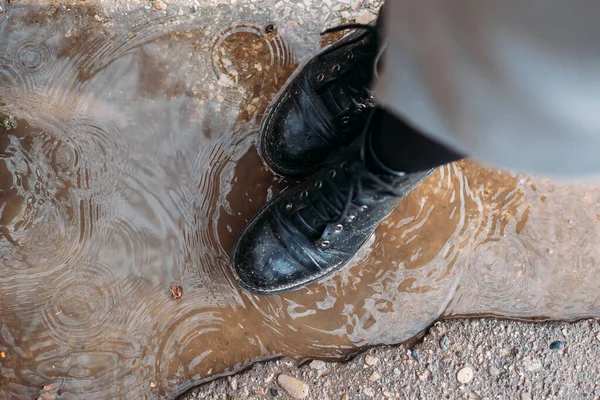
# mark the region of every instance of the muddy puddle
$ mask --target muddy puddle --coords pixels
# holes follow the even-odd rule
[[[346,268],[329,280],[289,294],[257,297],[236,287],[227,257],[237,233],[260,206],[290,183],[271,175],[256,152],[257,123],[272,97],[301,60],[319,48],[319,29],[337,21],[335,12],[307,18],[309,13],[272,6],[256,11],[236,5],[187,6],[169,3],[168,14],[142,7],[121,18],[108,19],[92,6],[37,6],[0,0],[0,233],[0,398],[32,399],[41,394],[58,398],[173,398],[191,386],[270,357],[341,359],[365,346],[406,341],[441,317],[487,315],[526,319],[571,319],[600,316],[600,248],[600,182],[568,185],[542,179],[504,173],[467,162],[442,167],[413,192],[381,226],[369,246]]]

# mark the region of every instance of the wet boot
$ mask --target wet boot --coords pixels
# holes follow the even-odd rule
[[[354,29],[354,32],[323,51],[297,70],[277,96],[262,124],[261,133],[261,152],[265,161],[274,172],[283,175],[309,175],[321,167],[333,151],[350,144],[363,132],[369,113],[374,106],[374,96],[369,86],[375,74],[375,67],[379,49],[377,28],[371,25],[353,24],[330,29],[326,33]]]
[[[241,232],[233,248],[232,260],[240,285],[250,291],[263,294],[277,293],[296,289],[330,275],[344,266],[370,238],[376,228],[394,209],[400,201],[431,173],[433,169],[411,173],[391,170],[381,163],[373,152],[368,135],[363,139],[358,139],[359,143],[348,148],[338,157],[298,186],[287,190],[264,206]]]

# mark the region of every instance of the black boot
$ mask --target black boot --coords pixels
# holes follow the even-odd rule
[[[370,237],[381,221],[385,219],[408,193],[431,173],[434,169],[407,174],[389,170],[378,162],[370,152],[370,146],[363,145],[348,149],[341,154],[338,162],[334,161],[298,186],[287,190],[264,206],[241,232],[233,248],[232,259],[240,285],[254,293],[269,294],[296,289],[327,276],[343,267]]]
[[[370,111],[374,104],[373,93],[368,89],[375,72],[375,67],[378,51],[378,41],[377,28],[370,25],[353,24],[328,30],[326,33],[350,29],[357,30],[320,53],[295,72],[278,95],[263,123],[261,131],[261,149],[263,157],[272,170],[283,175],[308,175],[320,168],[333,151],[350,144],[363,132]]]

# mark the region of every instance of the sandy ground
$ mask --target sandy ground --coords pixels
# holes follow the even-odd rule
[[[299,366],[292,360],[282,359],[256,365],[251,369],[236,376],[220,379],[189,391],[181,400],[202,399],[288,399],[292,398],[345,400],[394,398],[403,399],[600,399],[600,321],[590,320],[573,323],[526,323],[488,319],[470,320],[449,320],[436,323],[420,342],[410,348],[403,345],[370,349],[346,363],[305,362]],[[284,389],[286,379],[282,375],[298,378],[305,383],[295,382],[295,387]],[[288,395],[295,389],[295,397]]]

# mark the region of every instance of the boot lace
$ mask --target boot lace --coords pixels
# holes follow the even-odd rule
[[[353,70],[358,73],[359,80],[355,74],[342,73],[339,67],[332,70],[332,74],[326,81],[324,76],[319,76],[317,80],[325,87],[334,82],[338,84],[342,92],[349,98],[352,105],[359,109],[367,106],[359,100],[366,98],[374,98],[373,93],[364,82],[370,82],[373,74],[375,54],[377,50],[374,45],[367,44],[352,48],[352,62]],[[310,96],[307,101],[300,101],[294,96],[295,106],[301,111],[304,128],[314,133],[327,142],[339,134],[339,129],[335,127],[330,111],[321,99],[313,100]],[[363,24],[348,24],[325,30],[322,35],[353,29],[362,29],[363,33],[349,41],[334,44],[320,54],[320,58],[343,47],[359,42],[369,35],[373,35],[376,44],[378,36],[377,30],[374,26]],[[309,70],[303,83],[303,88],[306,93],[311,93],[311,82],[315,81],[314,70]]]
[[[316,182],[310,194],[305,190],[301,195],[305,199],[292,212],[305,210],[318,218],[303,219],[306,225],[321,236],[327,224],[338,224],[343,222],[353,204],[362,207],[366,206],[358,204],[359,200],[365,196],[382,197],[392,196],[396,197],[402,195],[401,190],[397,188],[399,183],[405,179],[394,176],[393,180],[371,173],[363,162],[357,161],[346,167],[331,170]]]

